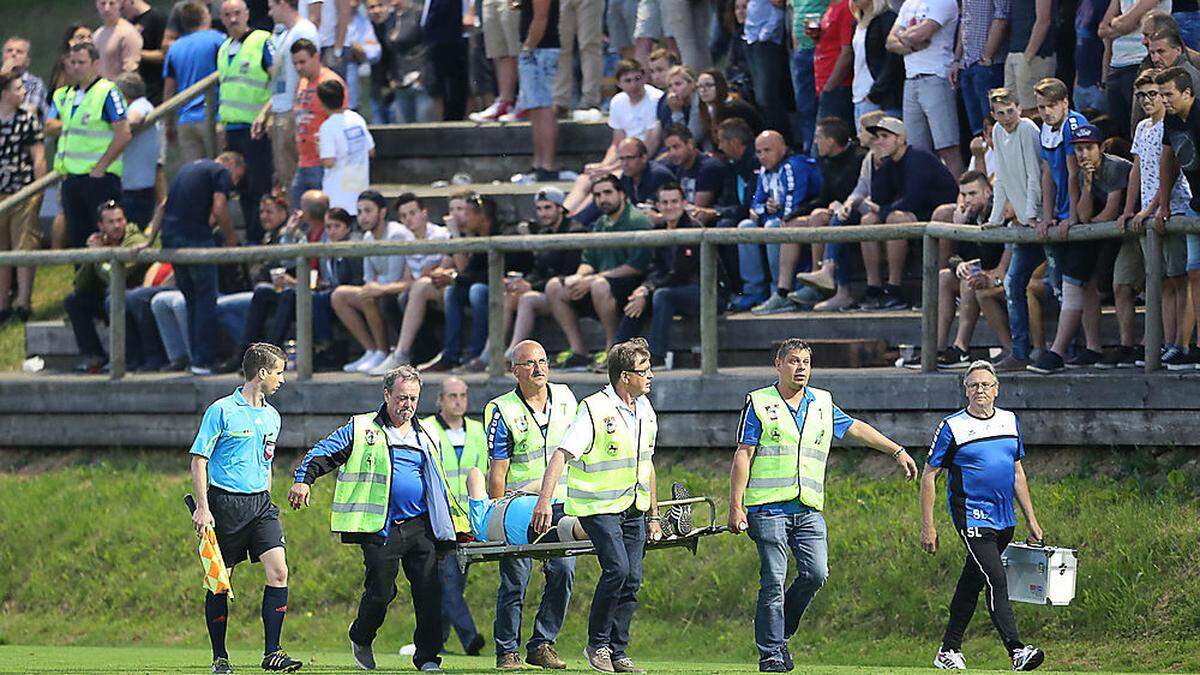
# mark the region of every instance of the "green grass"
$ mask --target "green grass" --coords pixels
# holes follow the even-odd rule
[[[5,514],[0,547],[0,644],[201,648],[206,644],[201,609],[200,570],[181,497],[188,488],[182,453],[117,452],[0,454],[0,513]],[[1148,454],[1093,452],[1089,461],[1046,478],[1036,454],[1027,461],[1039,516],[1053,543],[1078,547],[1081,566],[1077,599],[1069,608],[1015,606],[1022,637],[1047,649],[1053,667],[1075,670],[1200,671],[1200,542],[1196,468],[1182,452],[1147,461]],[[929,663],[944,627],[947,606],[963,558],[939,512],[945,549],[932,559],[918,549],[916,487],[882,475],[874,457],[843,451],[829,481],[830,578],[791,644],[799,663],[864,667],[873,673]],[[757,581],[757,556],[748,538],[723,535],[704,540],[698,556],[676,550],[648,554],[631,652],[637,658],[754,664],[752,621]],[[297,657],[331,650],[335,664],[361,588],[361,558],[356,548],[339,544],[327,529],[331,483],[318,483],[311,510],[283,515],[289,548],[291,598],[284,642]],[[244,661],[262,648],[258,604],[262,573],[255,566],[235,574],[229,637]],[[725,493],[727,453],[667,452],[659,459],[660,480],[685,480],[700,494]],[[560,650],[572,660],[582,647],[587,611],[598,570],[594,558],[582,558]],[[964,649],[973,668],[1003,668],[1006,661],[981,605]],[[495,565],[473,567],[467,594],[478,623],[489,633],[496,582]],[[408,640],[414,626],[404,583],[380,636],[378,651],[391,653]],[[275,499],[281,504],[289,478],[276,473]],[[147,652],[146,670],[158,668],[159,652]],[[207,659],[198,657],[162,652],[162,659]],[[539,594],[536,574],[528,597]]]
[[[36,274],[32,299],[33,321],[43,321],[63,317],[62,300],[72,291],[74,274],[71,265],[57,265],[40,268]],[[24,325],[19,322],[12,321],[0,327],[0,371],[13,371],[20,370],[25,357]]]

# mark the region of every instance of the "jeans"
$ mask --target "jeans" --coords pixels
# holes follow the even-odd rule
[[[249,125],[242,128],[225,129],[225,149],[241,152],[246,164],[246,171],[237,188],[246,231],[246,243],[251,244],[258,244],[262,242],[264,234],[259,217],[259,203],[263,195],[269,192],[273,184],[273,167],[271,141],[268,134],[258,139],[251,138]]]
[[[187,328],[193,366],[208,367],[216,365],[217,353],[216,335],[213,329],[217,324],[218,269],[216,265],[208,264],[174,265],[176,283],[186,302]],[[211,247],[211,242],[169,241],[164,238],[164,247],[172,248]]]
[[[838,242],[825,243],[823,259],[833,261],[835,265],[834,270],[834,282],[839,287],[843,287],[852,282],[849,270],[850,260],[850,244]],[[829,227],[835,227],[850,224],[857,224],[859,220],[857,214],[852,214],[849,223],[836,216],[831,217]]]
[[[126,291],[126,311],[127,315],[126,342],[127,362],[130,368],[154,369],[166,365],[166,358],[151,307],[152,299],[162,292],[174,289],[171,287],[153,286],[132,288]]]
[[[669,350],[670,331],[674,316],[698,316],[700,309],[700,285],[681,286],[660,288],[655,290],[652,297],[651,330],[649,344],[651,354],[662,359]],[[721,307],[726,303],[719,300],[716,306]]]
[[[390,104],[385,104],[378,92],[372,95],[370,102],[372,114],[372,123],[377,124],[405,124],[434,121],[433,99],[425,92],[424,88],[418,85],[398,89],[393,100]]]
[[[982,133],[984,120],[990,112],[988,93],[991,89],[1003,86],[1004,78],[1004,62],[987,66],[977,62],[964,69],[959,76],[959,87],[966,111],[969,130],[974,136]]]
[[[150,307],[158,334],[169,361],[173,362],[183,359],[195,360],[192,353],[186,302],[180,290],[166,289],[154,295],[150,303]],[[245,321],[245,303],[240,294],[218,296],[216,311],[219,324],[234,341],[242,334]]]
[[[764,268],[762,251],[764,244],[738,244],[738,259],[739,271],[743,284],[743,295],[767,298],[777,282],[780,262],[780,245],[774,244],[765,245],[767,260],[767,264]],[[769,228],[779,228],[783,223],[777,218],[770,218],[763,226]],[[738,224],[738,229],[759,227],[755,221],[748,219]]]
[[[643,572],[642,566],[646,539],[646,528],[644,514],[631,508],[620,514],[605,514],[581,517],[580,522],[595,549],[601,572],[592,601],[588,622],[588,646],[594,649],[604,646],[611,647],[613,661],[625,657],[630,638],[630,626],[637,603],[637,593],[642,582]]]
[[[854,129],[853,108],[851,88],[843,85],[829,92],[821,92],[818,99],[817,114],[818,119],[833,117],[841,119]]]
[[[1187,47],[1194,49],[1200,48],[1200,11],[1186,11],[1182,12],[1173,12],[1172,16],[1176,21],[1178,25],[1180,34]]]
[[[455,283],[445,289],[444,293],[445,309],[445,321],[442,358],[445,363],[456,365],[462,362],[462,329],[468,303],[471,310],[471,329],[469,342],[467,346],[467,357],[472,358],[481,354],[485,346],[488,335],[488,287],[486,283],[475,283],[468,285]]]
[[[746,53],[757,106],[762,115],[766,128],[774,129],[787,136],[787,120],[788,102],[787,87],[789,83],[788,75],[785,71],[787,61],[785,49],[782,44],[768,41],[753,42],[747,46]]]
[[[493,628],[493,633],[497,655],[518,652],[524,595],[531,575],[533,562],[528,558],[507,558],[500,561],[500,575],[497,597],[496,616]],[[532,633],[526,646],[527,650],[532,650],[540,644],[554,644],[564,622],[571,595],[575,571],[576,557],[550,559],[542,563],[545,584],[542,598],[535,620]]]
[[[84,356],[107,358],[94,324],[96,320],[107,320],[108,316],[105,305],[105,296],[102,292],[88,293],[73,292],[64,298],[63,305],[75,337],[78,350]]]
[[[322,190],[324,169],[321,165],[312,167],[297,167],[291,186],[291,203],[296,208],[300,208],[302,194],[308,190]]]
[[[1104,91],[1095,85],[1086,87],[1076,86],[1073,93],[1073,100],[1075,108],[1080,111],[1092,110],[1104,113],[1107,109],[1107,99]]]
[[[442,639],[443,645],[447,640],[452,626],[465,650],[479,635],[468,605],[463,596],[467,575],[466,571],[461,571],[454,556],[448,555],[441,560],[439,564],[443,590],[441,607],[442,617]]]
[[[813,61],[814,48],[802,48],[794,50],[790,63],[790,68],[797,115],[799,119],[799,151],[807,152],[811,149],[817,116],[817,100],[815,96],[815,81]]]
[[[1015,358],[1028,359],[1031,349],[1028,303],[1026,297],[1026,288],[1035,270],[1045,258],[1043,246],[1039,244],[1017,244],[1013,247],[1008,268],[1004,280],[1004,285],[1012,345],[1012,354]]]
[[[749,536],[757,545],[760,561],[760,585],[754,622],[756,644],[762,661],[782,658],[787,638],[796,632],[803,614],[828,577],[828,556],[826,524],[820,511],[808,510],[802,513],[790,514],[748,513]],[[796,577],[785,592],[784,585],[787,575],[787,554],[790,549],[796,561]]]

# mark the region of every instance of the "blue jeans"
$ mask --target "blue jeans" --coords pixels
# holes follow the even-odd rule
[[[834,262],[834,281],[837,286],[842,287],[852,282],[849,270],[850,259],[849,255],[851,244],[836,242],[830,242],[825,244],[823,259]],[[858,213],[852,213],[848,223],[835,216],[831,217],[829,227],[858,224],[860,219]]]
[[[654,290],[649,303],[642,315],[637,318],[622,316],[616,339],[618,343],[641,335],[646,319],[650,318],[651,328],[649,339],[650,354],[657,359],[664,358],[669,349],[670,330],[675,316],[695,317],[699,315],[700,305],[700,287],[696,284],[679,286],[663,287]],[[718,307],[724,307],[727,297],[718,297]]]
[[[788,638],[796,632],[803,614],[828,577],[828,554],[826,525],[820,511],[810,510],[796,514],[748,513],[749,536],[757,545],[760,561],[760,585],[755,616],[755,639],[761,661],[781,658]],[[786,578],[789,549],[796,560],[797,575],[785,592],[784,585]]]
[[[1002,86],[1004,81],[1004,65],[1002,61],[989,66],[974,62],[959,74],[959,88],[966,110],[968,126],[973,136],[982,133],[984,120],[990,112],[988,93],[991,89]]]
[[[1187,47],[1194,49],[1200,48],[1200,11],[1192,11],[1190,12],[1173,12],[1172,16],[1178,23],[1180,34]]]
[[[439,563],[439,569],[443,590],[442,594],[443,644],[448,640],[451,627],[453,627],[464,649],[477,638],[479,634],[469,608],[463,596],[468,573],[460,570],[455,556],[446,556]]]
[[[790,69],[797,114],[799,119],[799,147],[801,152],[807,152],[811,147],[818,115],[813,60],[814,48],[799,48],[791,54]]]
[[[1091,86],[1075,86],[1073,94],[1073,101],[1076,110],[1094,110],[1102,113],[1107,110],[1107,98],[1105,92],[1098,86],[1095,85]]]
[[[500,576],[493,633],[497,655],[517,652],[519,647],[524,594],[532,572],[532,560],[528,558],[507,558],[500,561]],[[541,565],[546,581],[541,602],[535,620],[532,633],[526,646],[526,650],[532,650],[540,644],[554,644],[562,627],[571,595],[575,571],[576,557],[548,559]]]
[[[170,287],[156,286],[132,288],[126,291],[127,332],[126,337],[127,364],[132,368],[139,367],[150,369],[166,365],[166,359],[151,307],[152,299],[161,292],[174,289]]]
[[[301,197],[304,192],[308,190],[323,190],[323,177],[324,169],[319,165],[314,167],[297,167],[292,183],[290,187],[291,193],[291,203],[297,209],[301,203]]]
[[[879,110],[884,110],[887,115],[894,117],[898,119],[902,118],[902,110],[899,108],[885,109],[866,98],[853,104],[854,108],[854,122],[856,126],[859,119],[867,113]],[[856,128],[853,124],[851,128]]]
[[[1012,354],[1015,358],[1028,359],[1031,349],[1028,302],[1026,296],[1026,288],[1035,270],[1045,258],[1043,246],[1039,244],[1018,244],[1013,247],[1009,265],[1004,280],[1004,285],[1012,345]]]
[[[827,117],[834,117],[844,120],[853,130],[854,124],[852,95],[850,86],[836,87],[833,91],[820,93],[818,100],[818,119],[823,119]],[[810,154],[816,154],[814,149],[810,147]]]
[[[644,516],[641,512],[628,510],[621,514],[605,514],[581,517],[580,522],[595,548],[601,572],[592,601],[588,622],[588,646],[594,649],[604,646],[611,647],[613,661],[624,657],[630,640],[630,626],[637,603],[637,594],[643,578],[643,561],[646,532]]]
[[[472,358],[481,354],[486,344],[488,333],[488,287],[486,283],[474,283],[469,286],[455,283],[445,289],[444,293],[445,309],[445,319],[442,362],[456,365],[462,362],[462,330],[468,303],[471,310],[471,325],[470,340],[467,346],[467,357]]]
[[[192,366],[211,367],[216,365],[217,353],[216,333],[212,330],[217,324],[218,269],[216,265],[208,264],[174,265],[176,283],[186,303],[187,330],[190,344]],[[202,248],[211,247],[211,242],[205,241],[168,240],[164,237],[163,245],[168,248]]]
[[[767,266],[763,266],[762,244],[738,244],[738,252],[739,272],[743,282],[743,295],[767,298],[778,280],[780,259],[780,245],[774,244],[765,245],[767,256]],[[762,226],[770,228],[779,228],[782,224],[779,218],[771,218]],[[759,226],[755,221],[748,219],[738,224],[738,228],[755,228]]]

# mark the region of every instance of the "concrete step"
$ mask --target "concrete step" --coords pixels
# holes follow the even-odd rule
[[[372,188],[382,193],[390,202],[403,193],[412,192],[422,199],[425,206],[429,211],[432,222],[440,222],[448,210],[448,196],[463,189],[496,199],[500,223],[510,223],[525,220],[533,222],[536,218],[534,198],[538,191],[548,186],[557,187],[567,193],[573,187],[571,182],[559,182],[522,185],[500,180],[492,182],[434,187],[428,184],[399,184],[395,183],[373,184]]]

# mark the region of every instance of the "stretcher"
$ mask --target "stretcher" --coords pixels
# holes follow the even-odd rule
[[[531,558],[543,560],[564,557],[595,554],[595,548],[587,540],[570,542],[537,543],[514,545],[503,542],[470,542],[457,545],[456,556],[460,570],[465,571],[470,564],[496,561],[507,558]],[[712,498],[703,495],[682,499],[659,501],[660,514],[664,508],[704,504],[708,506],[708,526],[693,528],[685,534],[673,534],[656,542],[646,542],[646,551],[673,548],[685,548],[696,554],[699,541],[702,537],[728,532],[727,526],[716,524],[716,506]]]

